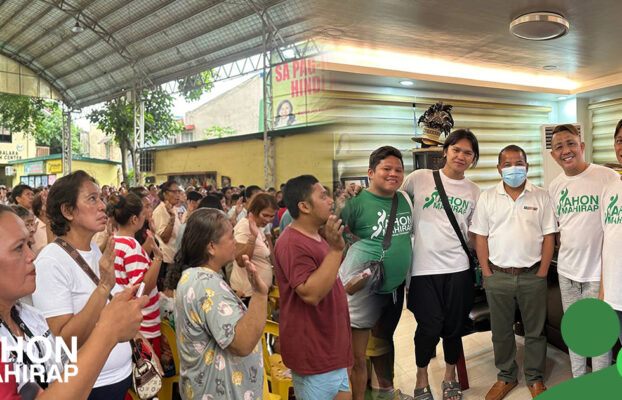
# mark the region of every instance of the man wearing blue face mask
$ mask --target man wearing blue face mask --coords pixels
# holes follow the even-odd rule
[[[519,308],[525,330],[525,349],[524,372],[526,382],[533,398],[545,391],[544,380],[547,341],[543,331],[546,318],[547,286],[547,275],[554,248],[554,237],[556,226],[552,205],[547,191],[530,183],[526,178],[529,166],[523,149],[515,145],[508,145],[499,154],[497,168],[503,180],[494,187],[482,193],[476,207],[470,231],[476,234],[476,249],[482,272],[490,313],[493,346],[496,366],[498,370],[497,380],[486,396],[486,400],[501,400],[518,382],[518,366],[515,360],[516,347],[513,329],[516,303]]]

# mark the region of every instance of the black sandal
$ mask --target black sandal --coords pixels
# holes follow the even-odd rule
[[[429,385],[426,387],[414,390],[414,400],[434,400],[431,390]]]

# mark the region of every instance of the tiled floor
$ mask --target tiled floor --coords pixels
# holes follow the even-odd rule
[[[483,332],[464,337],[463,342],[470,387],[464,394],[464,399],[483,399],[490,387],[496,380],[497,371],[494,365],[494,359],[490,332]],[[395,362],[395,379],[396,387],[412,395],[415,384],[416,368],[414,360],[414,348],[413,337],[416,326],[416,321],[410,311],[404,310],[402,317],[395,333],[394,339],[396,351]],[[545,383],[549,388],[571,378],[570,364],[568,355],[549,344],[547,352],[547,361]],[[442,399],[440,388],[445,368],[442,346],[439,342],[437,349],[437,357],[432,360],[429,368],[431,388],[435,399]],[[525,385],[522,374],[519,378],[519,386],[513,390],[505,399],[510,400],[532,399],[529,391]],[[522,372],[522,362],[524,350],[524,342],[522,337],[517,336],[517,360]]]

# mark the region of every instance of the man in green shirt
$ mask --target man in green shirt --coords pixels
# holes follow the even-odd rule
[[[398,205],[390,247],[384,254],[385,281],[379,290],[380,294],[373,293],[370,289],[371,281],[351,295],[347,296],[351,322],[354,363],[351,374],[353,400],[363,400],[365,392],[367,379],[366,354],[370,331],[373,327],[373,336],[390,347],[390,351],[383,355],[376,365],[385,364],[390,370],[378,377],[383,390],[382,398],[412,399],[412,397],[393,390],[391,379],[393,366],[393,334],[401,316],[404,293],[404,282],[411,264],[412,250],[411,234],[413,225],[410,201],[404,193],[398,192],[404,177],[403,163],[400,151],[390,146],[384,146],[375,150],[370,156],[368,175],[370,182],[370,187],[346,202],[340,216],[346,229],[347,238],[354,242],[348,250],[340,269],[340,277],[347,291],[353,283],[352,278],[362,272],[360,266],[367,261],[380,260],[382,253],[382,243],[391,211],[393,196],[398,195]]]

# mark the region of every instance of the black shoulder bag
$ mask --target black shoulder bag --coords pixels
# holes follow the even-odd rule
[[[471,269],[474,275],[474,280],[477,281],[476,270],[479,269],[479,263],[476,257],[471,252],[463,236],[451,207],[441,179],[439,170],[434,170],[433,175],[436,187],[444,209],[447,216],[455,232],[458,237],[463,248],[468,257],[470,269]]]

